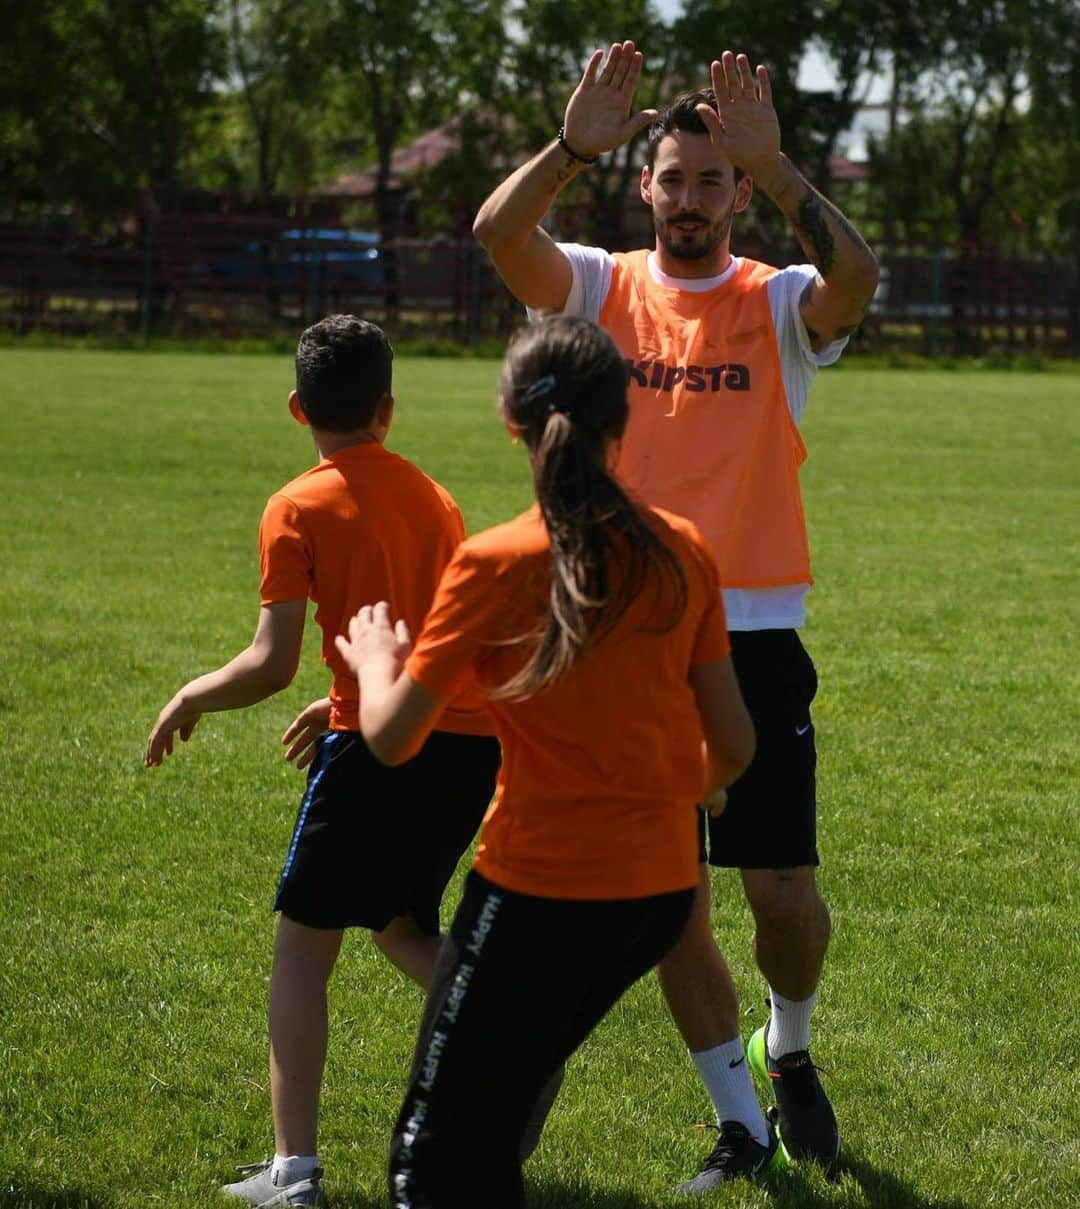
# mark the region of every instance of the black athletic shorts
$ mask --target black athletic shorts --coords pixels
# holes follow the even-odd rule
[[[396,1209],[516,1209],[524,1204],[519,1152],[522,1134],[542,1088],[627,989],[665,956],[681,935],[693,902],[693,889],[635,899],[574,901],[535,897],[502,889],[474,871],[468,875],[462,900],[441,950],[415,1048],[409,1084],[392,1138],[389,1175],[391,1205]]]
[[[329,732],[320,736],[273,907],[295,922],[316,928],[337,929],[357,926],[380,932],[397,916],[411,916],[425,933],[438,935],[440,900],[459,860],[475,834],[493,794],[500,753],[497,739],[434,731],[416,757],[394,768],[379,763],[358,732]]]
[[[756,730],[757,749],[751,765],[728,790],[728,803],[720,818],[700,817],[701,861],[706,861],[706,831],[709,863],[717,867],[780,869],[819,865],[816,843],[816,748],[810,706],[817,689],[817,675],[812,661],[794,629],[731,632],[732,658],[739,685]]]

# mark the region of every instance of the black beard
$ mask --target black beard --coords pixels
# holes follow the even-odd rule
[[[673,236],[670,223],[655,223],[657,236],[671,257],[676,260],[691,261],[705,258],[712,254],[730,232],[733,219],[733,208],[715,225],[704,227],[698,242],[684,245]]]

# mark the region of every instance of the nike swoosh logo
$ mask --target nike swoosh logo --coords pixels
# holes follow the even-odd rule
[[[742,1064],[745,1060],[745,1055],[737,1060],[729,1062],[729,1068],[733,1069],[737,1067]]]
[[[812,723],[808,723],[803,726],[796,726],[795,731],[796,736],[801,736],[807,733],[811,728]]]

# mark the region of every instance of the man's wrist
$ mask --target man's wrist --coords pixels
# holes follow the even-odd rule
[[[584,166],[594,164],[600,156],[586,156],[567,142],[565,135],[565,126],[561,126],[557,134],[556,141],[559,147],[568,158],[575,163]]]
[[[774,161],[770,164],[750,173],[756,186],[768,196],[782,209],[788,204],[794,204],[801,191],[799,187],[801,180],[801,176],[790,161],[782,152],[778,152]]]

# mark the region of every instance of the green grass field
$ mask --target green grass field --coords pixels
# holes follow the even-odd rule
[[[266,495],[311,462],[310,438],[286,414],[288,358],[4,350],[0,442],[4,511],[0,534],[0,818],[0,1209],[206,1204],[233,1166],[271,1153],[264,1030],[274,894],[303,779],[281,760],[278,738],[295,711],[327,684],[311,631],[302,672],[288,692],[248,712],[207,717],[191,743],[159,770],[141,768],[142,744],[159,708],[182,682],[246,646],[258,615],[256,529]],[[969,1209],[1079,1205],[1077,968],[1078,601],[1080,374],[889,372],[843,367],[818,381],[804,428],[812,452],[803,474],[818,578],[805,637],[817,663],[822,885],[833,911],[834,936],[817,1012],[814,1050],[841,1120],[846,1161],[836,1183],[804,1169],[712,1196],[715,1205]],[[651,977],[629,994],[577,1056],[528,1177],[530,1205],[570,1209],[668,1206],[711,1142],[690,1127],[711,1113]],[[328,1192],[338,1209],[383,1205],[385,1156],[422,997],[356,934],[332,984],[332,1030],[321,1143]],[[473,530],[507,516],[530,499],[524,460],[495,423],[496,363],[402,360],[397,367],[398,419],[390,442],[454,491]],[[746,1035],[763,1020],[762,986],[752,964],[748,915],[731,876],[717,875],[714,920],[742,993]]]

